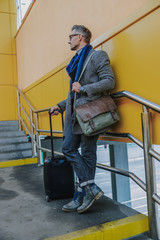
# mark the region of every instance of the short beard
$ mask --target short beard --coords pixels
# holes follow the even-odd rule
[[[73,51],[77,50],[78,45],[77,44],[76,46],[69,48]]]

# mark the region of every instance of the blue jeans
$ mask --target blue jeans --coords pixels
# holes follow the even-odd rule
[[[80,186],[83,186],[89,183],[95,182],[94,181],[96,166],[97,157],[96,154],[97,146],[97,142],[99,135],[91,136],[89,137],[82,134],[77,135],[72,133],[73,126],[74,122],[74,113],[69,124],[67,133],[64,140],[62,149],[63,153],[68,161],[70,162],[75,172],[79,179]],[[78,148],[81,147],[81,154],[79,153]]]

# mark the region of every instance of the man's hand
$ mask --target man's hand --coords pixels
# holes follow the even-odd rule
[[[60,108],[57,104],[56,106],[52,107],[50,111],[51,115],[53,116],[54,115],[58,115],[59,114],[58,110],[60,110]]]
[[[81,91],[79,89],[81,86],[79,82],[74,82],[72,85],[72,91],[75,92],[79,93]]]

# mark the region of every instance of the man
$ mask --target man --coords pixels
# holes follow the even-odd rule
[[[114,87],[115,82],[109,59],[105,51],[95,51],[90,44],[91,34],[90,30],[82,25],[74,25],[71,30],[71,34],[69,36],[70,49],[77,52],[69,64],[66,69],[70,77],[70,87],[68,97],[67,99],[59,103],[51,109],[52,115],[57,115],[59,110],[66,111],[65,115],[64,134],[65,138],[63,144],[62,150],[64,155],[71,164],[79,180],[79,186],[75,195],[71,202],[63,206],[62,211],[68,212],[77,211],[78,213],[82,213],[92,206],[93,203],[101,197],[104,193],[94,182],[96,166],[96,146],[99,135],[96,135],[88,137],[84,135],[76,119],[74,111],[74,106],[79,106],[88,102],[89,101],[97,99],[103,96],[104,92],[108,91]],[[81,147],[81,154],[79,153],[78,148]],[[83,71],[83,66],[85,66],[85,70]]]

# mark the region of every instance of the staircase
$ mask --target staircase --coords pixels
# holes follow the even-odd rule
[[[19,130],[18,123],[18,121],[0,121],[0,162],[8,160],[18,159],[31,158],[32,156],[32,149],[31,144],[28,140],[28,137],[26,136],[24,131]]]

